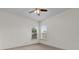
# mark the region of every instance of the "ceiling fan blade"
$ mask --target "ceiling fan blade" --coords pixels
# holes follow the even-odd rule
[[[28,13],[33,13],[34,11],[35,10],[31,11]]]
[[[47,12],[49,10],[45,9],[40,9],[40,11]]]

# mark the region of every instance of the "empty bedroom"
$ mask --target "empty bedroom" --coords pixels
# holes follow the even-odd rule
[[[0,8],[0,50],[79,50],[79,8]]]

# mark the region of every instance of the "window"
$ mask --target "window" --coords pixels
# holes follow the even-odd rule
[[[46,25],[42,25],[41,28],[41,39],[45,39],[46,41],[47,37],[47,26]]]
[[[38,31],[38,27],[36,26],[32,28],[32,39],[37,39],[38,35],[37,37]]]
[[[44,39],[45,40],[47,39],[47,26],[46,25],[42,25],[39,29],[38,26],[34,26],[34,27],[32,27],[32,41],[33,39],[39,39],[39,37],[40,37],[40,39]],[[39,32],[41,32],[39,33]],[[40,31],[39,31],[40,30]],[[39,36],[40,35],[40,36]]]

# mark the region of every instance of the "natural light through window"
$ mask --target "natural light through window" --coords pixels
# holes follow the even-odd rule
[[[47,26],[46,25],[42,25],[41,28],[41,39],[47,39]]]

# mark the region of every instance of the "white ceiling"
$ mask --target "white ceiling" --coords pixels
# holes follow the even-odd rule
[[[40,21],[44,20],[49,17],[54,16],[61,13],[66,11],[67,10],[69,9],[67,8],[47,8],[48,10],[48,12],[41,13],[41,15],[39,16],[36,14],[33,13],[29,14],[31,13],[27,13],[33,9],[34,8],[0,8],[1,11],[3,11],[17,15],[24,17],[27,17],[34,20]]]

